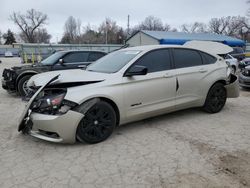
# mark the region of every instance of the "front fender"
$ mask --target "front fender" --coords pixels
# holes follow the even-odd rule
[[[25,76],[26,75],[34,75],[40,73],[36,71],[28,70],[30,71],[25,71],[21,73],[17,76],[16,83],[17,84],[21,77]]]

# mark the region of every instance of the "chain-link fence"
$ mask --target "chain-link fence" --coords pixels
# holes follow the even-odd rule
[[[23,44],[18,43],[14,44],[15,47],[19,47],[20,51],[20,55],[23,63],[32,63],[39,62],[54,53],[58,51],[67,50],[91,50],[107,52],[108,53],[119,49],[123,47],[123,45],[111,44]]]

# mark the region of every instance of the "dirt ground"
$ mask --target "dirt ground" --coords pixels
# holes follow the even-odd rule
[[[232,188],[243,187],[250,187],[250,91],[241,91],[241,96],[236,99],[229,99],[221,112],[216,114],[208,114],[198,109],[190,109],[122,126],[116,129],[113,135],[105,142],[93,145],[82,144],[66,145],[50,143],[17,133],[17,121],[26,104],[18,96],[8,93],[1,88],[0,93],[0,187],[75,187],[112,187],[116,188],[123,187],[183,187],[187,188],[218,187],[227,187]],[[0,74],[4,68],[19,65],[19,58],[1,58]]]

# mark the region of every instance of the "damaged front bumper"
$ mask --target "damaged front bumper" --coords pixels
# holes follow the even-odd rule
[[[83,117],[83,114],[73,111],[69,110],[66,114],[60,115],[50,115],[37,113],[33,112],[31,113],[29,118],[30,118],[25,127],[23,132],[28,134],[34,137],[44,140],[57,143],[75,143],[76,139],[75,137],[76,133],[76,130],[79,123]]]
[[[18,131],[21,131],[37,138],[42,139],[48,141],[60,143],[74,143],[76,139],[75,140],[76,130],[78,125],[83,116],[81,113],[70,110],[63,114],[57,114],[53,115],[34,112],[32,112],[32,107],[33,103],[38,95],[43,91],[46,86],[57,79],[59,75],[54,77],[38,90],[32,97],[26,106],[26,108],[20,118],[18,127]]]
[[[232,74],[230,76],[230,80],[229,78],[228,83],[225,87],[227,91],[227,98],[235,98],[239,97],[239,84],[238,77],[236,75]]]

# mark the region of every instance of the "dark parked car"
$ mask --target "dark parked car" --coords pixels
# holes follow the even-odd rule
[[[233,51],[228,54],[232,55],[235,59],[236,58],[240,61],[244,59],[245,58],[245,54],[243,48],[239,47],[233,47]]]
[[[240,69],[244,69],[246,66],[250,65],[250,58],[247,58],[243,59],[241,62],[240,60],[239,67]]]
[[[241,71],[239,75],[239,85],[243,88],[249,88],[250,90],[250,64],[249,66],[245,66]]]
[[[28,95],[28,90],[26,86],[28,80],[32,76],[38,73],[57,70],[71,69],[84,68],[92,62],[106,55],[106,53],[99,51],[81,51],[77,50],[73,51],[63,51],[57,52],[42,61],[42,62],[31,65],[17,66],[19,67],[13,67],[10,69],[4,69],[2,76],[2,87],[9,91],[13,91],[17,92],[22,96]]]

